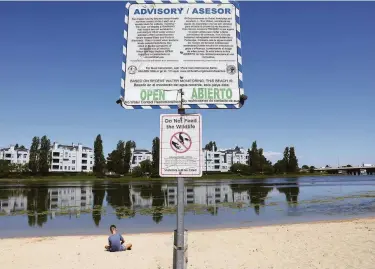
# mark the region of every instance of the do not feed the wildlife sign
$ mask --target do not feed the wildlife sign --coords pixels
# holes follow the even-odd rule
[[[202,177],[202,122],[200,114],[162,114],[160,117],[160,158],[159,173],[161,177],[182,177],[186,176],[191,177]]]

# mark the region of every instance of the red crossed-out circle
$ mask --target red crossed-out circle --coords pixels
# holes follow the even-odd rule
[[[188,151],[191,148],[192,142],[190,135],[185,132],[177,132],[172,135],[170,141],[170,145],[173,151],[174,151],[177,153],[184,153]],[[180,136],[184,137],[182,138],[187,138],[188,140],[189,141],[185,140],[182,142],[181,143]]]

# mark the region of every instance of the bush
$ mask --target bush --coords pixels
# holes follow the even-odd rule
[[[133,168],[132,171],[132,177],[142,177],[143,175],[143,174],[142,170],[140,166],[137,166]]]
[[[247,175],[251,174],[250,168],[249,166],[245,164],[236,163],[232,165],[230,169],[231,172],[234,173],[242,174]]]

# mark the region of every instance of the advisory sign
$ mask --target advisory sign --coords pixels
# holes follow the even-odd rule
[[[126,45],[123,50],[126,57],[123,65],[124,77],[123,84],[124,92],[123,101],[126,106],[161,106],[158,108],[172,108],[167,106],[179,105],[181,101],[187,108],[234,108],[233,105],[239,104],[241,88],[242,74],[240,68],[241,61],[239,54],[240,46],[239,33],[239,25],[236,20],[240,14],[234,3],[196,3],[192,4],[184,3],[129,4],[127,20],[128,26],[125,32]],[[182,98],[179,92],[182,88]],[[232,105],[232,107],[228,107],[224,105]]]
[[[160,158],[159,173],[161,177],[202,177],[202,122],[200,114],[188,114],[184,115],[176,114],[162,114],[160,117]]]

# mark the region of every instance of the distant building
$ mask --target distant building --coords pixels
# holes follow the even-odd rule
[[[50,172],[92,172],[94,164],[94,153],[92,148],[83,146],[81,144],[75,145],[76,144],[68,145],[61,145],[55,142],[52,147],[51,150],[52,159],[51,163]]]
[[[237,163],[246,164],[248,163],[248,157],[249,159],[248,153],[245,149],[237,147],[233,149],[224,149],[213,151],[203,150],[203,156],[202,171],[213,172],[228,172],[233,164]]]
[[[143,149],[133,149],[132,152],[131,165],[131,169],[132,169],[137,166],[139,166],[142,161],[148,160],[152,161],[152,154],[149,150]]]
[[[13,164],[25,164],[29,162],[29,150],[25,148],[14,148],[16,147],[12,145],[9,147],[0,149],[0,160],[5,160]]]

